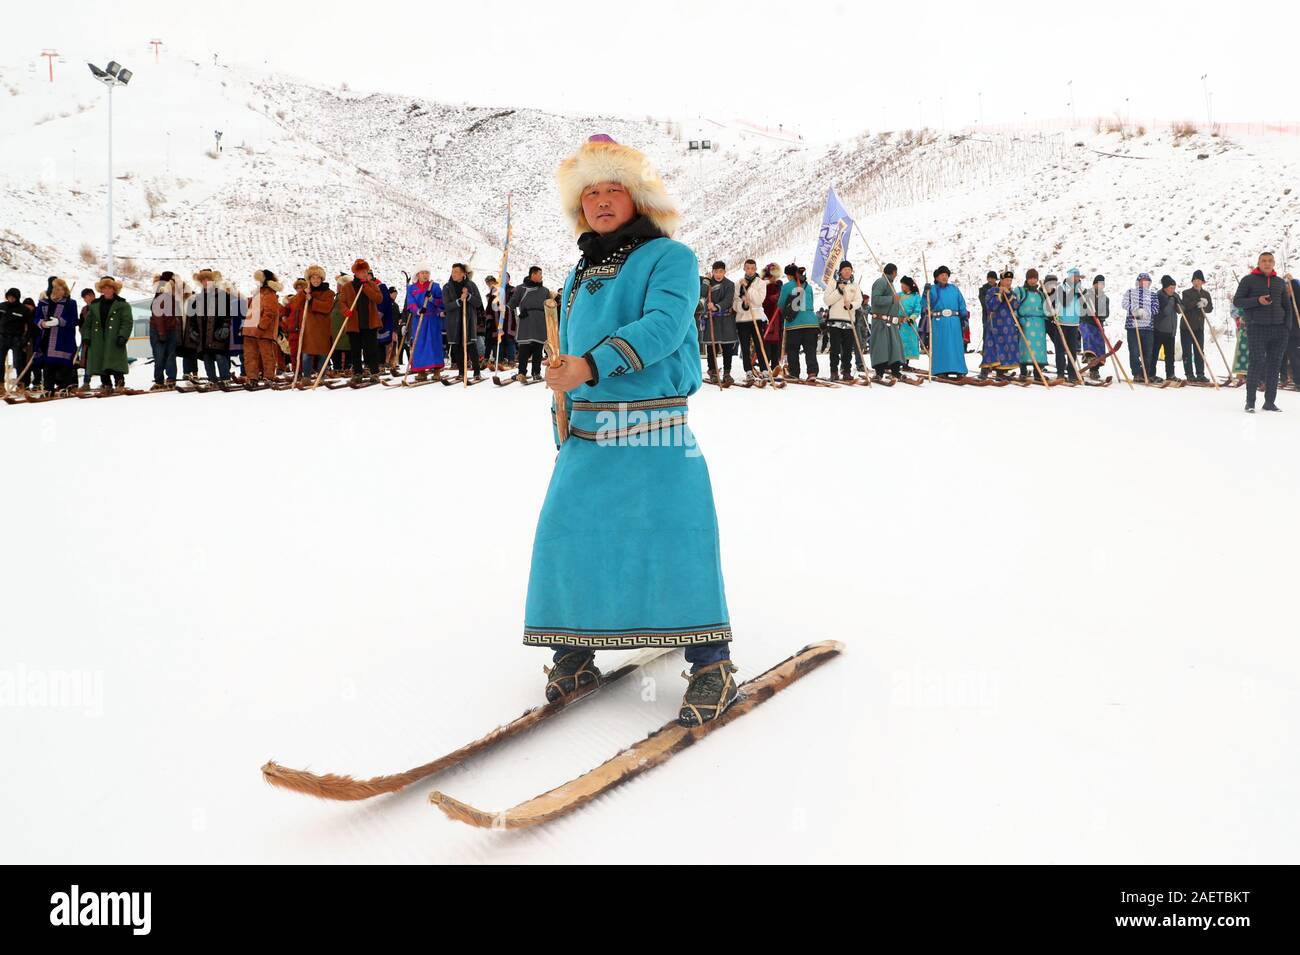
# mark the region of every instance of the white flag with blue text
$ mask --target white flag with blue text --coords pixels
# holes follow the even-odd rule
[[[828,192],[823,219],[819,232],[811,277],[818,286],[824,288],[833,283],[839,263],[846,258],[854,222],[842,205],[833,187]]]

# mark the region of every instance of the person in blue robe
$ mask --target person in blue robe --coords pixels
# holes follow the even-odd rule
[[[407,313],[407,333],[411,338],[411,353],[410,370],[423,378],[429,371],[440,372],[445,363],[442,337],[443,309],[442,292],[440,284],[432,280],[430,271],[426,269],[417,272],[412,283],[407,287],[404,308]]]
[[[949,282],[951,272],[946,266],[939,266],[933,274],[935,284],[928,286],[924,298],[924,302],[930,341],[932,370],[935,375],[965,376],[967,372],[963,331],[963,322],[969,319],[969,312],[961,291]]]
[[[698,300],[698,260],[689,247],[671,238],[681,217],[661,180],[642,152],[597,135],[561,164],[556,176],[564,209],[577,234],[580,258],[566,279],[559,300],[559,355],[549,358],[546,380],[567,420],[566,435],[555,412],[558,457],[537,524],[525,608],[524,644],[550,648],[554,663],[548,674],[547,697],[553,701],[599,681],[593,652],[617,648],[682,647],[692,668],[678,719],[687,726],[713,720],[738,698],[729,648],[732,636],[722,574],[718,526],[708,469],[688,423],[688,398],[701,387],[702,374],[693,317]]]
[[[998,285],[987,290],[984,304],[987,320],[984,340],[982,344],[981,377],[986,377],[991,371],[999,378],[1006,378],[1019,367],[1020,347],[1020,338],[1012,311],[1020,309],[1021,301],[1016,290],[1012,288],[1014,273],[1008,270],[1001,273]]]

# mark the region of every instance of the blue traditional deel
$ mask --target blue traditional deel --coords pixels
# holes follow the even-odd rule
[[[561,297],[560,347],[564,355],[590,355],[599,373],[594,384],[583,384],[565,396],[571,433],[560,449],[536,529],[525,611],[524,644],[597,649],[688,646],[729,641],[731,632],[721,569],[719,535],[709,472],[688,424],[688,399],[702,384],[694,321],[699,285],[697,259],[687,246],[666,237],[620,249],[602,263],[569,273]]]
[[[933,374],[954,374],[965,375],[968,370],[965,358],[965,348],[961,323],[969,314],[963,295],[957,287],[950,283],[942,286],[936,284],[927,286],[928,309],[930,321],[931,361]]]

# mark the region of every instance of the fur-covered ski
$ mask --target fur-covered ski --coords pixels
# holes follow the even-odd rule
[[[674,719],[652,733],[647,738],[624,750],[594,769],[558,787],[504,811],[490,812],[475,808],[438,791],[432,792],[428,798],[450,818],[481,828],[510,829],[525,828],[550,821],[568,814],[613,788],[661,764],[715,730],[742,716],[800,678],[841,653],[844,646],[834,640],[811,645],[740,686],[738,700],[717,719],[696,727],[684,727]]]
[[[324,799],[354,801],[398,791],[413,783],[450,768],[502,741],[517,735],[560,712],[575,703],[620,680],[661,656],[671,652],[671,648],[653,648],[637,652],[617,669],[604,674],[600,683],[584,687],[562,699],[526,710],[521,716],[454,751],[430,762],[401,773],[358,780],[348,775],[320,774],[284,767],[269,760],[261,769],[265,781],[272,785]]]

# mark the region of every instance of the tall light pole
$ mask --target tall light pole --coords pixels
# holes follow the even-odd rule
[[[150,40],[149,43],[154,48],[156,65],[159,61],[159,53],[161,45],[163,45],[163,41],[155,38]]]
[[[49,81],[51,84],[54,80],[53,71],[53,66],[54,58],[59,55],[57,51],[50,49],[45,49],[40,56],[47,58],[49,70]]]
[[[1208,88],[1208,73],[1201,75],[1203,87],[1203,95],[1205,102],[1207,121],[1207,126],[1213,126],[1210,104],[1210,94]]]
[[[1067,84],[1069,94],[1072,128],[1077,127],[1077,122],[1073,89],[1073,80],[1071,79]]]
[[[106,255],[107,274],[112,275],[114,271],[113,242],[113,207],[112,198],[113,194],[112,135],[112,94],[115,87],[127,85],[133,75],[132,71],[124,68],[115,61],[110,61],[104,69],[88,63],[93,76],[108,88],[108,144],[107,157],[108,167],[107,190],[107,232]]]

